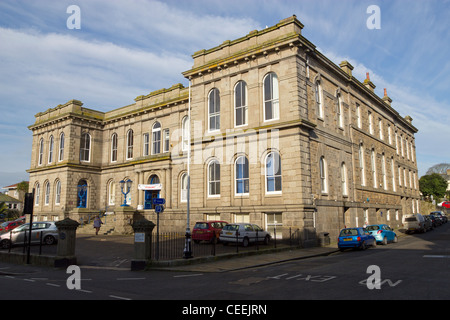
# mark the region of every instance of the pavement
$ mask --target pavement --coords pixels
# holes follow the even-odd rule
[[[202,273],[211,272],[224,272],[264,266],[285,262],[329,255],[339,251],[336,242],[323,247],[300,248],[287,246],[275,248],[270,245],[251,248],[245,251],[222,253],[214,256],[200,257],[195,257],[188,259],[180,259],[161,261],[154,261],[148,266],[148,270],[159,270]],[[131,271],[131,262],[134,258],[134,236],[116,235],[105,235],[77,234],[76,253],[77,265],[83,268],[125,271]],[[25,258],[23,264],[15,264],[0,262],[0,275],[9,272],[26,272],[34,266],[25,264]],[[56,245],[42,247],[42,255],[56,255]],[[32,247],[31,254],[38,254],[40,248]],[[406,235],[402,232],[396,232],[399,238]],[[14,249],[17,252],[22,252],[23,248],[19,247]]]
[[[336,243],[325,247],[298,248],[283,246],[276,248],[269,246],[259,246],[257,251],[255,246],[249,250],[243,251],[218,254],[214,256],[209,256],[195,257],[188,259],[178,259],[158,261],[154,261],[148,266],[148,270],[159,270],[189,272],[224,272],[248,268],[263,266],[283,262],[308,258],[317,256],[328,255],[338,251]],[[77,260],[77,264],[82,268],[90,268],[124,270],[130,270],[131,264],[134,253],[134,236],[126,236],[108,235],[104,236],[82,235],[77,235],[77,246],[76,250]]]
[[[161,261],[153,261],[147,270],[159,270],[202,273],[211,272],[223,272],[263,266],[284,262],[331,254],[338,251],[336,243],[325,247],[298,248],[290,247],[281,247],[277,248],[260,246],[258,250],[241,251],[237,253],[227,253],[204,257],[195,257],[188,259],[180,259]],[[77,264],[82,268],[131,271],[131,262],[134,257],[134,236],[77,234],[76,252]],[[24,264],[15,264],[0,262],[0,274],[9,274],[29,272],[36,266],[26,265],[24,260]],[[42,255],[56,255],[56,245],[42,247]],[[32,247],[31,254],[38,254],[38,247]],[[22,252],[23,248],[19,247],[14,249],[17,252]]]
[[[198,262],[194,256],[192,263],[190,263],[190,259],[185,259],[187,260],[184,264],[178,265],[175,264],[164,266],[159,265],[151,266],[150,269],[154,269],[174,271],[206,273],[211,272],[226,272],[259,267],[290,261],[305,259],[320,256],[328,255],[339,251],[336,245],[334,246],[331,245],[326,247],[298,248],[285,248],[276,252],[268,250],[261,250],[258,254],[246,255],[237,255],[233,256],[229,255],[210,257],[207,259],[198,258]]]

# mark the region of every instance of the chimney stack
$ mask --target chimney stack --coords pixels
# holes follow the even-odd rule
[[[384,95],[382,99],[387,105],[391,106],[392,100],[387,94],[387,90],[388,89],[384,88]]]
[[[369,72],[367,72],[366,75],[366,79],[364,80],[364,84],[370,91],[374,92],[375,87],[376,87],[370,79]]]

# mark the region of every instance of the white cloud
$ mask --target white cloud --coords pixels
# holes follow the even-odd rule
[[[111,110],[133,103],[136,96],[180,83],[187,84],[181,73],[193,65],[191,54],[198,50],[218,45],[226,39],[233,39],[244,35],[254,28],[256,23],[252,19],[210,15],[200,16],[192,12],[156,1],[133,0],[132,6],[129,1],[80,1],[82,24],[82,30],[68,30],[65,24],[67,17],[65,3],[60,2],[55,6],[53,1],[2,3],[0,7],[11,12],[17,19],[7,19],[9,25],[13,24],[15,28],[0,27],[0,84],[0,109],[2,113],[0,120],[0,134],[3,138],[2,147],[7,148],[12,156],[0,158],[0,166],[17,171],[29,169],[31,150],[31,133],[26,127],[34,123],[34,115],[72,99],[81,100],[86,107],[103,111]],[[57,17],[55,24],[53,17]]]

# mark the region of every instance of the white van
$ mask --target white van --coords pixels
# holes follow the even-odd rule
[[[406,214],[408,215],[404,215],[402,219],[402,223],[406,230],[405,231],[406,233],[419,232],[424,232],[426,231],[424,217],[420,214]]]

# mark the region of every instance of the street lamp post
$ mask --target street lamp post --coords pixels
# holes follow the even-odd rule
[[[128,207],[129,206],[126,202],[126,198],[131,189],[132,182],[133,181],[129,179],[126,181],[122,180],[118,183],[120,183],[121,191],[124,196],[124,203],[120,206],[124,207]],[[126,190],[124,193],[124,189],[126,186]]]
[[[187,170],[188,168],[187,177],[187,216],[186,227],[185,242],[185,246],[183,254],[183,258],[186,259],[192,258],[191,236],[190,225],[190,168],[191,146],[191,81],[189,78],[189,90],[188,113],[188,139]]]

